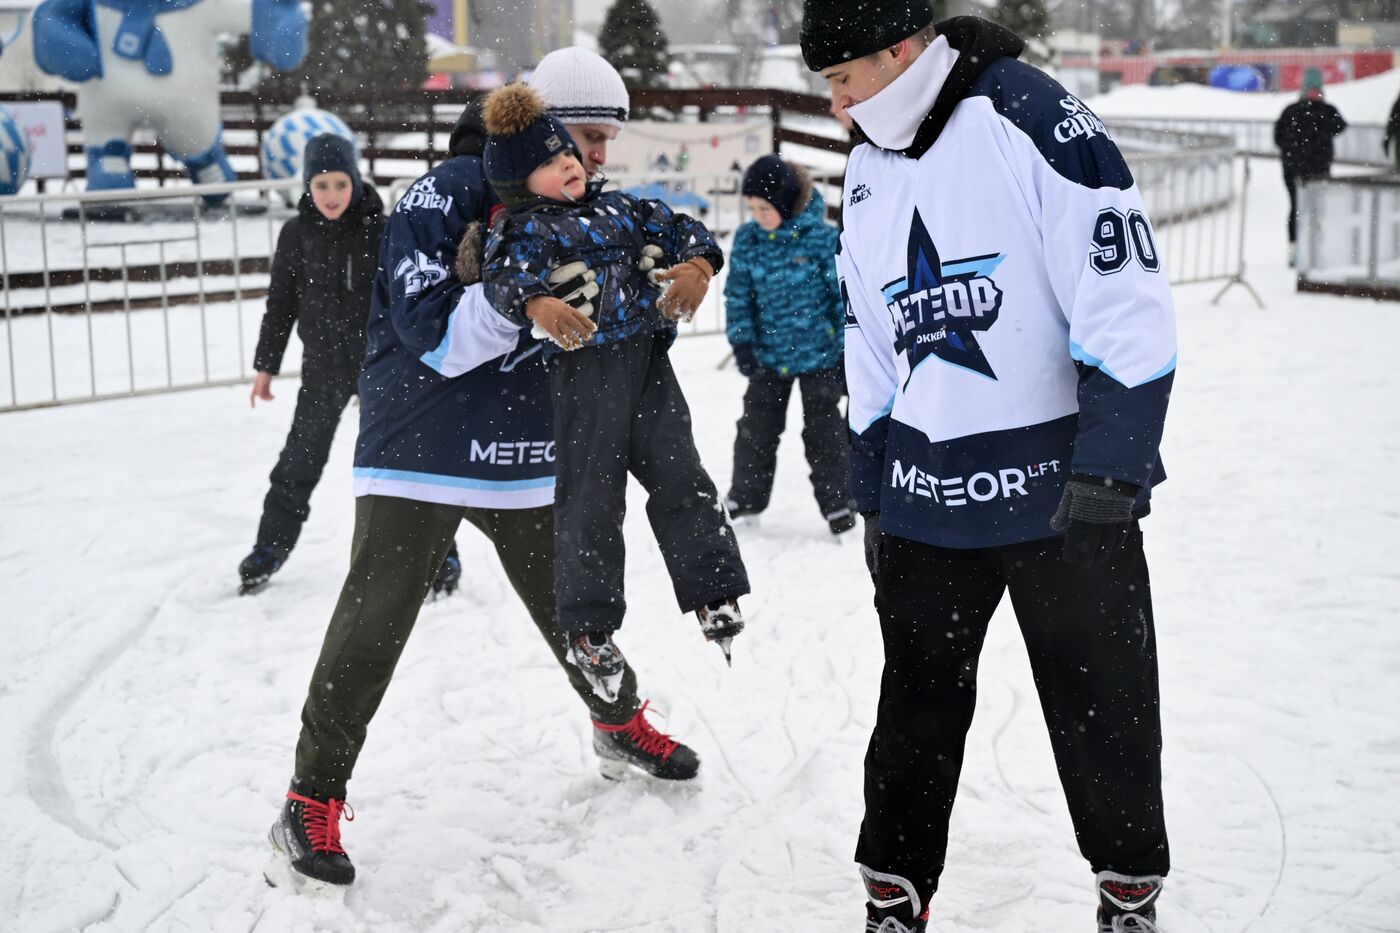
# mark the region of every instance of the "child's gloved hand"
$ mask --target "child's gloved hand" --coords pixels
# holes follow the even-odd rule
[[[706,295],[713,270],[703,258],[696,257],[659,272],[651,273],[657,283],[666,289],[659,300],[660,311],[671,321],[689,321]]]
[[[596,325],[588,316],[557,298],[550,296],[537,296],[528,300],[525,307],[527,317],[533,322],[532,336],[549,339],[564,350],[574,350],[583,346],[596,330]]]
[[[596,313],[592,301],[599,293],[596,271],[590,268],[583,261],[574,261],[560,266],[550,273],[547,282],[555,297],[591,318]]]

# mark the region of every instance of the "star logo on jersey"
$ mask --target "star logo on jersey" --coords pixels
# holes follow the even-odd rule
[[[990,277],[1005,258],[1005,254],[990,254],[943,262],[919,214],[915,210],[908,239],[906,275],[881,289],[896,329],[895,351],[906,354],[910,375],[926,360],[934,358],[993,380],[997,378],[977,340],[977,334],[989,330],[998,320],[1003,293]]]

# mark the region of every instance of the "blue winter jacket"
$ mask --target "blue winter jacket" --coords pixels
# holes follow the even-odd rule
[[[718,272],[724,258],[710,231],[700,222],[659,201],[640,199],[620,191],[601,192],[592,187],[582,203],[572,204],[537,199],[510,211],[493,228],[486,248],[483,276],[488,301],[496,310],[521,326],[528,324],[523,305],[532,297],[551,294],[546,278],[555,267],[573,261],[582,261],[596,271],[599,294],[594,300],[598,328],[590,342],[595,345],[624,340],[636,334],[675,329],[656,306],[662,290],[637,269],[643,245],[659,245],[666,256],[661,265],[675,264],[697,256],[703,258]],[[561,351],[553,343],[546,343],[546,355]]]
[[[845,316],[834,260],[839,234],[836,228],[825,223],[825,205],[819,193],[813,191],[805,210],[770,233],[751,220],[740,227],[735,236],[724,293],[726,304],[727,336],[732,346],[752,345],[758,362],[765,368],[786,377],[835,367],[842,360]]]
[[[477,155],[459,155],[436,166],[416,182],[391,213],[382,243],[367,332],[366,358],[360,378],[360,432],[354,461],[355,495],[383,495],[478,508],[532,508],[552,503],[554,484],[554,443],[547,377],[537,342],[484,307],[481,285],[463,286],[454,273],[458,246],[469,223],[486,221],[494,201]],[[502,345],[473,357],[482,314],[506,326]]]

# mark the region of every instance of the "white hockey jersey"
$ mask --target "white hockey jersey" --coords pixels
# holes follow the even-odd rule
[[[1104,127],[1084,105],[1041,71],[980,46],[979,28],[939,38],[893,85],[849,111],[869,140],[853,151],[846,175],[838,268],[847,305],[846,367],[850,396],[853,492],[861,511],[879,511],[884,532],[938,546],[970,549],[1052,537],[1049,523],[1071,472],[1139,486],[1138,509],[1145,509],[1151,486],[1164,478],[1157,451],[1176,362],[1175,324],[1167,278],[1139,192],[1121,155]]]

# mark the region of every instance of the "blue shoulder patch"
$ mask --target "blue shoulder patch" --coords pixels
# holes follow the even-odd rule
[[[1047,74],[1032,66],[1011,58],[1001,58],[989,65],[977,78],[967,96],[986,96],[1000,115],[1026,134],[1049,164],[1064,178],[1086,187],[1127,189],[1133,185],[1132,175],[1118,148],[1099,119],[1078,99]]]

